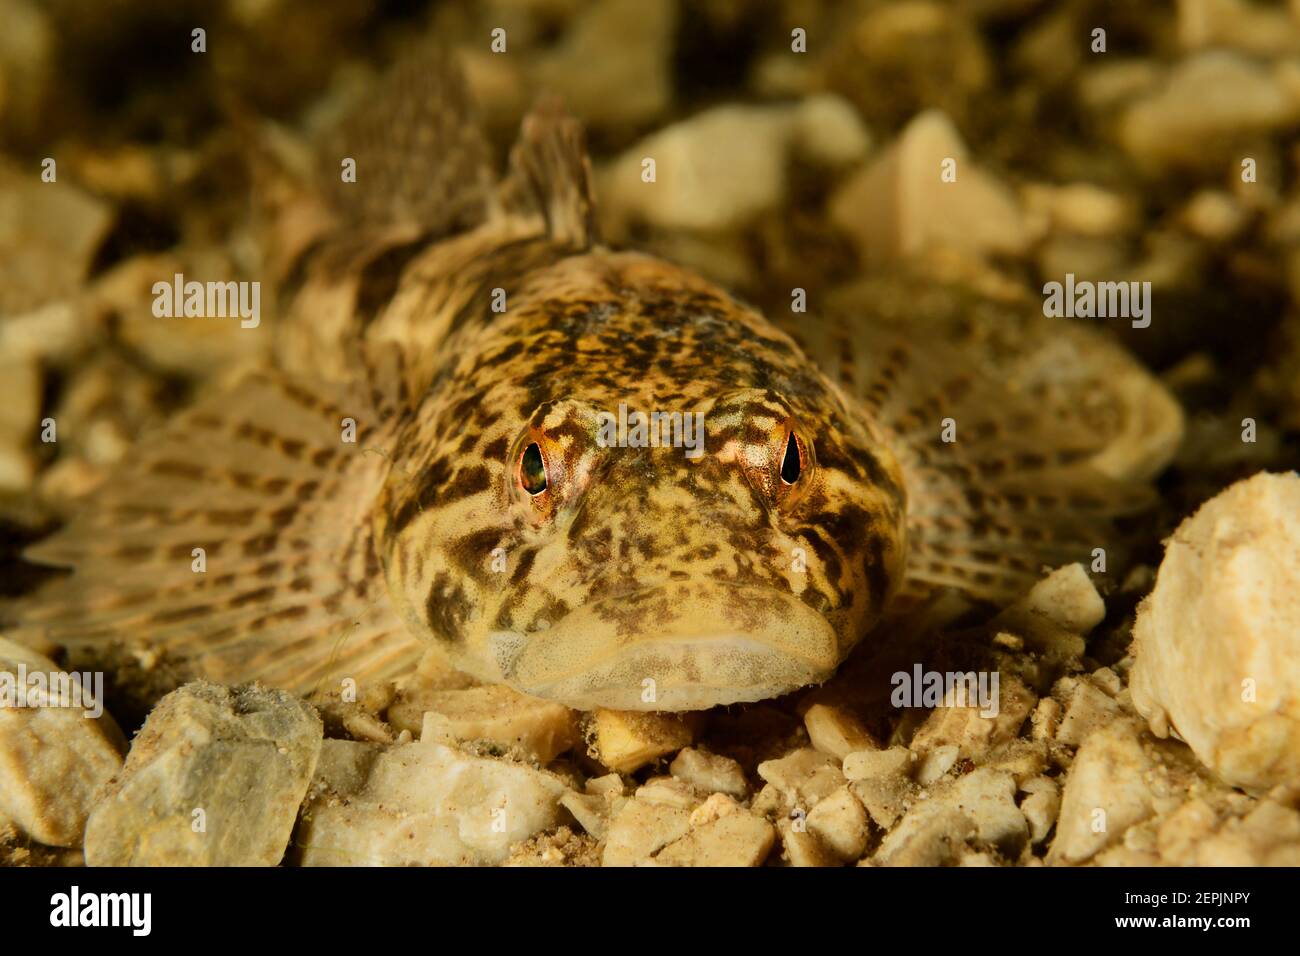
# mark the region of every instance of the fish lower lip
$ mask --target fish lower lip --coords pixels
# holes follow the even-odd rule
[[[604,707],[627,710],[689,710],[770,698],[828,678],[839,661],[839,642],[829,621],[802,603],[796,596],[759,588],[742,589],[765,612],[739,626],[724,615],[684,603],[665,620],[647,614],[643,633],[621,637],[607,615],[609,599],[575,610],[545,631],[524,635],[503,632],[495,638],[503,680],[520,691],[580,708]],[[733,601],[737,596],[735,586],[719,585]],[[665,597],[673,597],[673,587],[663,588]]]

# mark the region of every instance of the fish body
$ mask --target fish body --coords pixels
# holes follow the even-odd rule
[[[1031,582],[1043,565],[1084,558],[1102,544],[1108,517],[1134,506],[1138,486],[1095,471],[1105,442],[1052,408],[980,373],[918,325],[911,340],[852,311],[808,317],[798,338],[690,270],[642,254],[603,248],[595,234],[588,170],[577,125],[548,106],[528,117],[507,178],[493,187],[455,80],[442,68],[398,75],[395,98],[423,97],[424,109],[399,114],[445,132],[437,146],[401,126],[375,165],[395,172],[369,192],[336,199],[318,238],[299,249],[293,307],[281,331],[278,367],[186,413],[141,446],[91,509],[31,552],[32,559],[76,569],[28,617],[57,641],[140,640],[188,660],[203,675],[228,680],[262,679],[303,692],[343,678],[393,677],[410,669],[429,644],[474,677],[585,709],[688,710],[766,698],[823,681],[885,615],[937,587],[957,587],[977,597],[1002,598]],[[696,448],[677,425],[703,423]]]

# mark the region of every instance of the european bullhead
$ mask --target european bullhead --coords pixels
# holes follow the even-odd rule
[[[379,94],[321,145],[322,173],[278,194],[278,284],[293,304],[276,324],[276,365],[189,409],[132,449],[126,464],[66,527],[30,550],[30,559],[74,569],[42,597],[25,621],[61,643],[120,640],[162,650],[216,681],[262,680],[301,692],[341,679],[389,679],[410,670],[430,643],[471,676],[580,708],[684,711],[771,697],[823,681],[886,616],[941,587],[1000,602],[1034,582],[1045,566],[1085,560],[1111,544],[1109,519],[1141,503],[1146,478],[1103,467],[1108,446],[1126,426],[1100,427],[1047,391],[1017,386],[994,358],[921,310],[900,325],[844,305],[771,320],[685,267],[600,244],[581,127],[549,103],[526,117],[506,175],[496,180],[460,78],[444,55],[397,67]],[[1145,375],[1119,351],[1060,325],[1046,334],[1074,358],[1105,354],[1099,390]],[[355,183],[338,174],[343,157],[355,161]]]

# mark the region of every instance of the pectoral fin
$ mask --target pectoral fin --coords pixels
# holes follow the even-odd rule
[[[270,373],[251,376],[230,391],[204,400],[134,446],[125,464],[66,527],[29,549],[27,560],[72,569],[71,576],[54,581],[22,607],[18,624],[69,646],[112,641],[164,651],[198,675],[225,682],[262,681],[305,694],[327,681],[391,677],[414,664],[421,650],[391,609],[371,536],[371,507],[387,471],[397,409],[378,391],[311,386]]]

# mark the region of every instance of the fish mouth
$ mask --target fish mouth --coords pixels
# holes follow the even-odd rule
[[[828,679],[840,661],[840,643],[831,622],[791,594],[763,587],[739,587],[711,582],[705,585],[676,583],[637,592],[631,609],[628,596],[592,602],[575,609],[546,630],[531,633],[495,632],[490,639],[503,680],[524,694],[556,700],[578,709],[606,708],[641,711],[685,711],[770,698]]]

